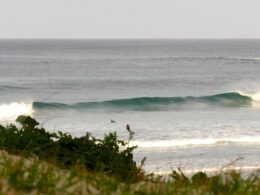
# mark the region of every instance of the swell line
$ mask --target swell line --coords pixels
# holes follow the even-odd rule
[[[97,109],[108,110],[145,111],[168,110],[172,110],[179,109],[186,106],[193,106],[208,105],[215,106],[234,107],[251,106],[253,99],[249,96],[245,95],[235,92],[226,93],[209,96],[204,96],[196,97],[192,96],[184,97],[142,97],[126,99],[117,99],[98,102],[81,102],[73,104],[68,104],[53,102],[33,102],[33,107],[35,110],[50,109],[64,109],[87,110],[85,109],[91,110],[91,109],[95,110]]]

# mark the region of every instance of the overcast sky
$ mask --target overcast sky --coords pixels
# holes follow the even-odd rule
[[[260,38],[260,0],[0,0],[0,38]]]

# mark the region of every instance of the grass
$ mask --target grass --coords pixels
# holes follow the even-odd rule
[[[186,176],[180,169],[172,172],[167,179],[150,174],[146,175],[133,159],[132,153],[135,147],[128,148],[128,143],[121,140],[117,140],[116,134],[110,134],[102,140],[97,140],[89,134],[80,138],[73,138],[69,135],[65,134],[51,134],[42,129],[37,128],[38,123],[33,118],[22,116],[17,121],[21,123],[21,127],[17,127],[13,125],[0,126],[0,194],[116,194],[178,194],[260,194],[260,173],[257,171],[251,174],[247,177],[242,177],[240,172],[233,170],[219,173],[215,175],[209,176],[203,172],[199,172],[190,177]],[[89,164],[92,159],[95,163]]]
[[[260,181],[259,174],[255,173],[244,179],[239,172],[233,171],[228,172],[209,177],[204,173],[200,172],[195,174],[191,177],[186,177],[180,170],[176,171],[173,171],[168,180],[164,180],[159,177],[147,177],[136,182],[123,182],[114,177],[108,176],[101,172],[91,172],[81,167],[75,166],[68,169],[61,169],[51,164],[38,159],[37,157],[31,158],[24,158],[20,156],[12,155],[2,151],[0,155],[0,193],[3,194],[85,194],[255,194],[259,194],[260,190]]]

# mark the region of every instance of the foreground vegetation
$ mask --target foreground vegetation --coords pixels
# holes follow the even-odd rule
[[[199,172],[190,177],[185,176],[181,170],[173,171],[167,180],[153,175],[146,175],[133,159],[133,151],[135,147],[129,147],[127,142],[117,139],[116,133],[112,133],[105,135],[104,139],[97,139],[88,134],[84,137],[74,138],[69,135],[60,132],[56,133],[50,133],[41,128],[37,128],[38,122],[31,118],[26,116],[21,116],[16,119],[20,124],[19,128],[14,125],[0,126],[0,194],[91,194],[259,194],[260,190],[260,174],[257,172],[247,177],[242,177],[240,173],[235,171],[222,172],[214,176],[207,176],[205,173]],[[132,135],[130,131],[129,135],[130,139]]]
[[[20,124],[20,128],[19,128],[12,124],[8,125],[5,127],[0,125],[0,148],[11,154],[16,154],[26,156],[36,155],[40,160],[44,160],[61,168],[69,168],[76,165],[89,170],[90,171],[103,172],[109,175],[115,176],[119,179],[124,181],[129,180],[133,181],[138,179],[141,170],[137,168],[136,163],[133,159],[133,151],[135,147],[129,147],[128,143],[117,139],[117,136],[116,132],[105,135],[104,139],[96,139],[88,133],[82,137],[73,137],[68,134],[60,132],[56,133],[51,133],[42,128],[38,127],[39,123],[34,119],[29,116],[20,116],[15,120]]]

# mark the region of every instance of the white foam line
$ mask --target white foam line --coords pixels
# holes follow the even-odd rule
[[[228,59],[241,60],[251,60],[256,61],[260,60],[260,58],[258,57],[229,57],[225,58]]]
[[[210,174],[216,174],[220,173],[234,170],[240,172],[248,172],[256,170],[260,170],[260,166],[233,166],[229,167],[222,168],[218,167],[211,168],[191,169],[184,169],[180,170],[185,174],[189,174],[187,175],[194,174],[200,172],[204,172]],[[150,173],[154,173],[156,175],[167,175],[171,174],[173,170],[169,171],[158,171],[152,172]]]
[[[241,138],[221,138],[217,139],[213,138],[197,139],[192,139],[172,140],[162,140],[148,141],[142,140],[144,141],[134,141],[130,142],[131,146],[137,145],[139,149],[140,148],[162,148],[177,147],[181,147],[194,145],[196,146],[209,145],[225,143],[237,143],[254,144],[259,144],[260,142],[260,137],[243,137]]]

